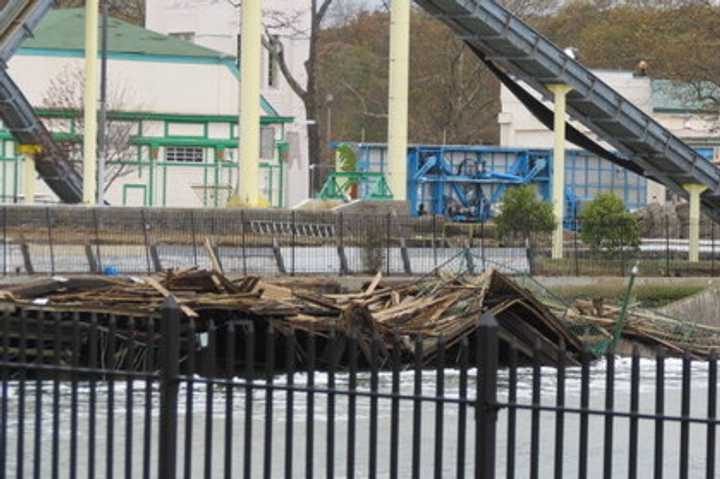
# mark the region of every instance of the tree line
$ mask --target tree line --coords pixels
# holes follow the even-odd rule
[[[720,7],[709,0],[505,0],[506,5],[524,18],[560,47],[576,47],[581,63],[591,68],[632,70],[642,61],[647,62],[649,75],[654,78],[665,78],[689,84],[687,91],[713,117],[720,111],[720,92],[709,86],[720,82],[720,57],[715,54],[720,35]],[[389,33],[389,14],[386,1],[377,2],[371,9],[367,2],[352,0],[306,0],[312,14],[311,29],[305,33],[311,42],[311,57],[306,65],[307,80],[299,82],[288,69],[280,69],[307,109],[307,118],[315,121],[309,125],[311,163],[331,162],[328,141],[341,140],[386,142]],[[419,143],[498,144],[499,82],[445,25],[419,9],[414,9],[411,22],[410,111],[410,141]],[[144,0],[114,1],[114,15],[139,24],[144,23]],[[283,62],[281,37],[274,37],[266,27],[267,43],[279,50],[278,61]],[[61,7],[74,7],[84,5],[84,0],[61,0]]]

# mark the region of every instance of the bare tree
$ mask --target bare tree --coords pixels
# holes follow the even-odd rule
[[[333,4],[329,10],[325,20],[325,26],[332,27],[340,26],[344,24],[355,16],[368,13],[378,9],[384,7],[383,3],[379,1],[357,0],[339,0]]]
[[[264,12],[264,44],[274,52],[280,70],[284,78],[292,90],[303,102],[308,120],[308,143],[309,163],[311,167],[311,175],[316,176],[310,180],[310,185],[319,185],[319,169],[313,166],[320,164],[322,148],[319,122],[322,105],[317,96],[318,71],[319,34],[334,0],[310,0],[309,10],[306,2],[302,2],[303,6],[293,11],[268,10]],[[309,54],[304,64],[305,76],[305,82],[291,69],[285,51],[283,40],[284,36],[306,37],[309,43]],[[303,23],[299,20],[309,15],[308,28],[304,28]],[[232,0],[227,0],[236,7],[242,6],[242,1]]]
[[[103,1],[109,1],[113,16],[138,25],[144,25],[145,19],[145,0],[100,0]],[[83,7],[85,4],[85,0],[58,0],[58,8],[72,8]]]
[[[66,67],[59,75],[51,80],[42,102],[42,106],[49,109],[69,112],[74,115],[75,133],[82,135],[84,131],[83,98],[85,79],[83,70],[79,68]],[[106,131],[106,171],[104,181],[104,192],[108,190],[115,181],[136,171],[135,167],[128,164],[136,159],[136,147],[130,142],[137,126],[131,122],[109,119]],[[119,111],[127,108],[129,93],[126,88],[114,88],[109,91],[108,104],[108,111]],[[61,142],[75,168],[80,172],[83,152],[82,144],[75,141]],[[51,120],[49,123],[52,130],[53,123],[60,123],[67,122],[59,120]],[[68,125],[57,124],[58,129]]]

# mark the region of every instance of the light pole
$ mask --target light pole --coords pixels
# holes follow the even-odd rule
[[[329,145],[332,140],[332,105],[334,101],[334,96],[330,93],[328,93],[325,98],[327,111],[327,144]]]

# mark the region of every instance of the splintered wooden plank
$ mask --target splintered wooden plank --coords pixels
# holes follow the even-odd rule
[[[340,306],[339,306],[333,301],[323,297],[311,294],[312,293],[295,291],[293,294],[295,297],[307,302],[321,306],[327,309],[333,310],[339,312],[344,309]]]
[[[378,271],[376,275],[368,287],[365,292],[366,295],[370,295],[374,293],[381,281],[383,276],[381,271]]]
[[[166,299],[172,296],[172,293],[162,286],[158,281],[151,277],[148,277],[144,280]],[[193,318],[198,318],[199,316],[195,311],[186,305],[180,304],[179,306],[182,312],[187,316]]]
[[[216,254],[210,239],[206,237],[204,242],[204,246],[210,259],[213,271],[219,273],[223,274],[223,269],[219,260]]]

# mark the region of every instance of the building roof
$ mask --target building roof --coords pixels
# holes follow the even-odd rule
[[[229,58],[227,55],[189,42],[160,34],[115,18],[109,18],[109,52],[114,53],[217,59]],[[33,33],[33,37],[28,38],[22,45],[22,49],[61,50],[75,50],[84,51],[85,33],[85,12],[83,8],[63,9],[50,11]]]
[[[698,113],[711,111],[711,105],[703,101],[699,97],[700,95],[717,98],[720,94],[720,87],[710,82],[704,82],[700,84],[693,84],[663,79],[653,79],[651,82],[653,110],[657,112],[682,113]]]
[[[194,43],[164,35],[115,18],[110,18],[108,22],[109,29],[108,42],[109,57],[133,60],[167,61],[185,63],[217,64],[226,66],[234,76],[240,77],[235,58],[224,53],[194,44]],[[23,42],[18,54],[42,56],[84,56],[85,42],[85,8],[51,10],[33,32],[33,36]],[[280,113],[261,95],[261,105],[266,115],[280,117]]]

